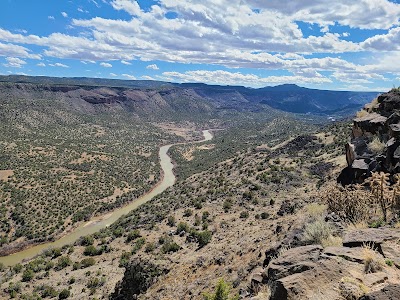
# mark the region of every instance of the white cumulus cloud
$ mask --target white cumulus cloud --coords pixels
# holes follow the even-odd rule
[[[123,60],[121,60],[121,63],[125,65],[131,65],[131,63],[127,61]]]
[[[136,77],[132,75],[128,74],[122,74],[122,76],[127,78],[131,80],[136,80]]]
[[[158,66],[156,64],[153,64],[149,65],[145,68],[155,70],[159,70]]]
[[[6,57],[6,59],[7,63],[3,64],[6,67],[20,68],[27,63],[23,60],[16,57]]]
[[[100,64],[100,65],[106,68],[111,68],[112,66],[112,64],[103,62],[101,63]]]
[[[65,18],[69,17],[67,16],[69,15],[65,12],[61,12],[62,16]]]
[[[69,68],[69,66],[61,63],[55,63],[53,64],[49,64],[49,66],[56,67]]]

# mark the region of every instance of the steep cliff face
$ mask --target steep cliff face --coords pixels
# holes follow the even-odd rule
[[[337,181],[343,184],[360,183],[366,178],[370,176],[371,172],[378,172],[382,171],[386,173],[395,174],[400,172],[400,89],[392,89],[390,92],[380,95],[371,103],[366,105],[353,121],[353,127],[350,142],[346,144],[346,158],[348,166],[343,170]]]

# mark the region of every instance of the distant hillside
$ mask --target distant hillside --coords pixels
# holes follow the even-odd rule
[[[68,78],[34,77],[13,75],[11,76],[0,76],[0,82],[27,83],[42,85],[58,86],[69,86],[68,91],[74,90],[95,92],[89,96],[90,102],[101,103],[105,102],[127,104],[126,99],[130,99],[134,101],[142,101],[143,94],[138,92],[126,93],[126,89],[144,90],[147,95],[159,94],[162,98],[175,96],[179,97],[179,104],[177,108],[184,109],[188,99],[197,103],[206,103],[218,109],[258,110],[264,105],[291,113],[332,115],[339,117],[345,117],[353,114],[365,104],[369,102],[377,96],[379,92],[366,92],[334,91],[310,89],[291,84],[256,89],[239,86],[228,86],[210,85],[198,83],[190,83],[178,84],[159,81],[139,80],[134,81],[130,80],[103,79],[97,78]],[[113,94],[117,93],[117,97],[100,93],[95,89],[99,87],[113,88]],[[82,97],[87,100],[88,96]],[[144,103],[151,104],[151,101]]]

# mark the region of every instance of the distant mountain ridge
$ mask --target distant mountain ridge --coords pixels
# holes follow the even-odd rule
[[[202,83],[173,83],[160,81],[142,80],[127,80],[92,78],[65,78],[38,76],[8,75],[10,76],[0,76],[0,82],[17,83],[24,83],[49,86],[58,86],[52,88],[59,91],[84,90],[84,99],[91,103],[103,103],[124,102],[128,98],[132,100],[143,100],[143,94],[155,92],[162,96],[174,94],[179,95],[190,95],[190,99],[207,103],[207,106],[214,106],[218,108],[245,110],[253,110],[265,105],[287,112],[307,114],[308,113],[315,114],[345,116],[351,115],[365,104],[378,96],[379,92],[366,92],[336,91],[312,89],[301,87],[294,84],[289,84],[255,89],[241,86],[231,86],[209,85]],[[106,87],[113,91],[104,92],[98,93],[98,87]],[[143,91],[142,93],[126,91],[130,89]],[[181,100],[179,104],[185,104]]]

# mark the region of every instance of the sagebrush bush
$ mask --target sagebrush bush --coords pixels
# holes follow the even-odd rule
[[[318,219],[313,222],[306,224],[304,230],[303,235],[303,239],[308,242],[310,243],[314,243],[321,244],[322,246],[322,242],[326,240],[331,236],[333,231],[331,226],[328,223],[321,219]]]

